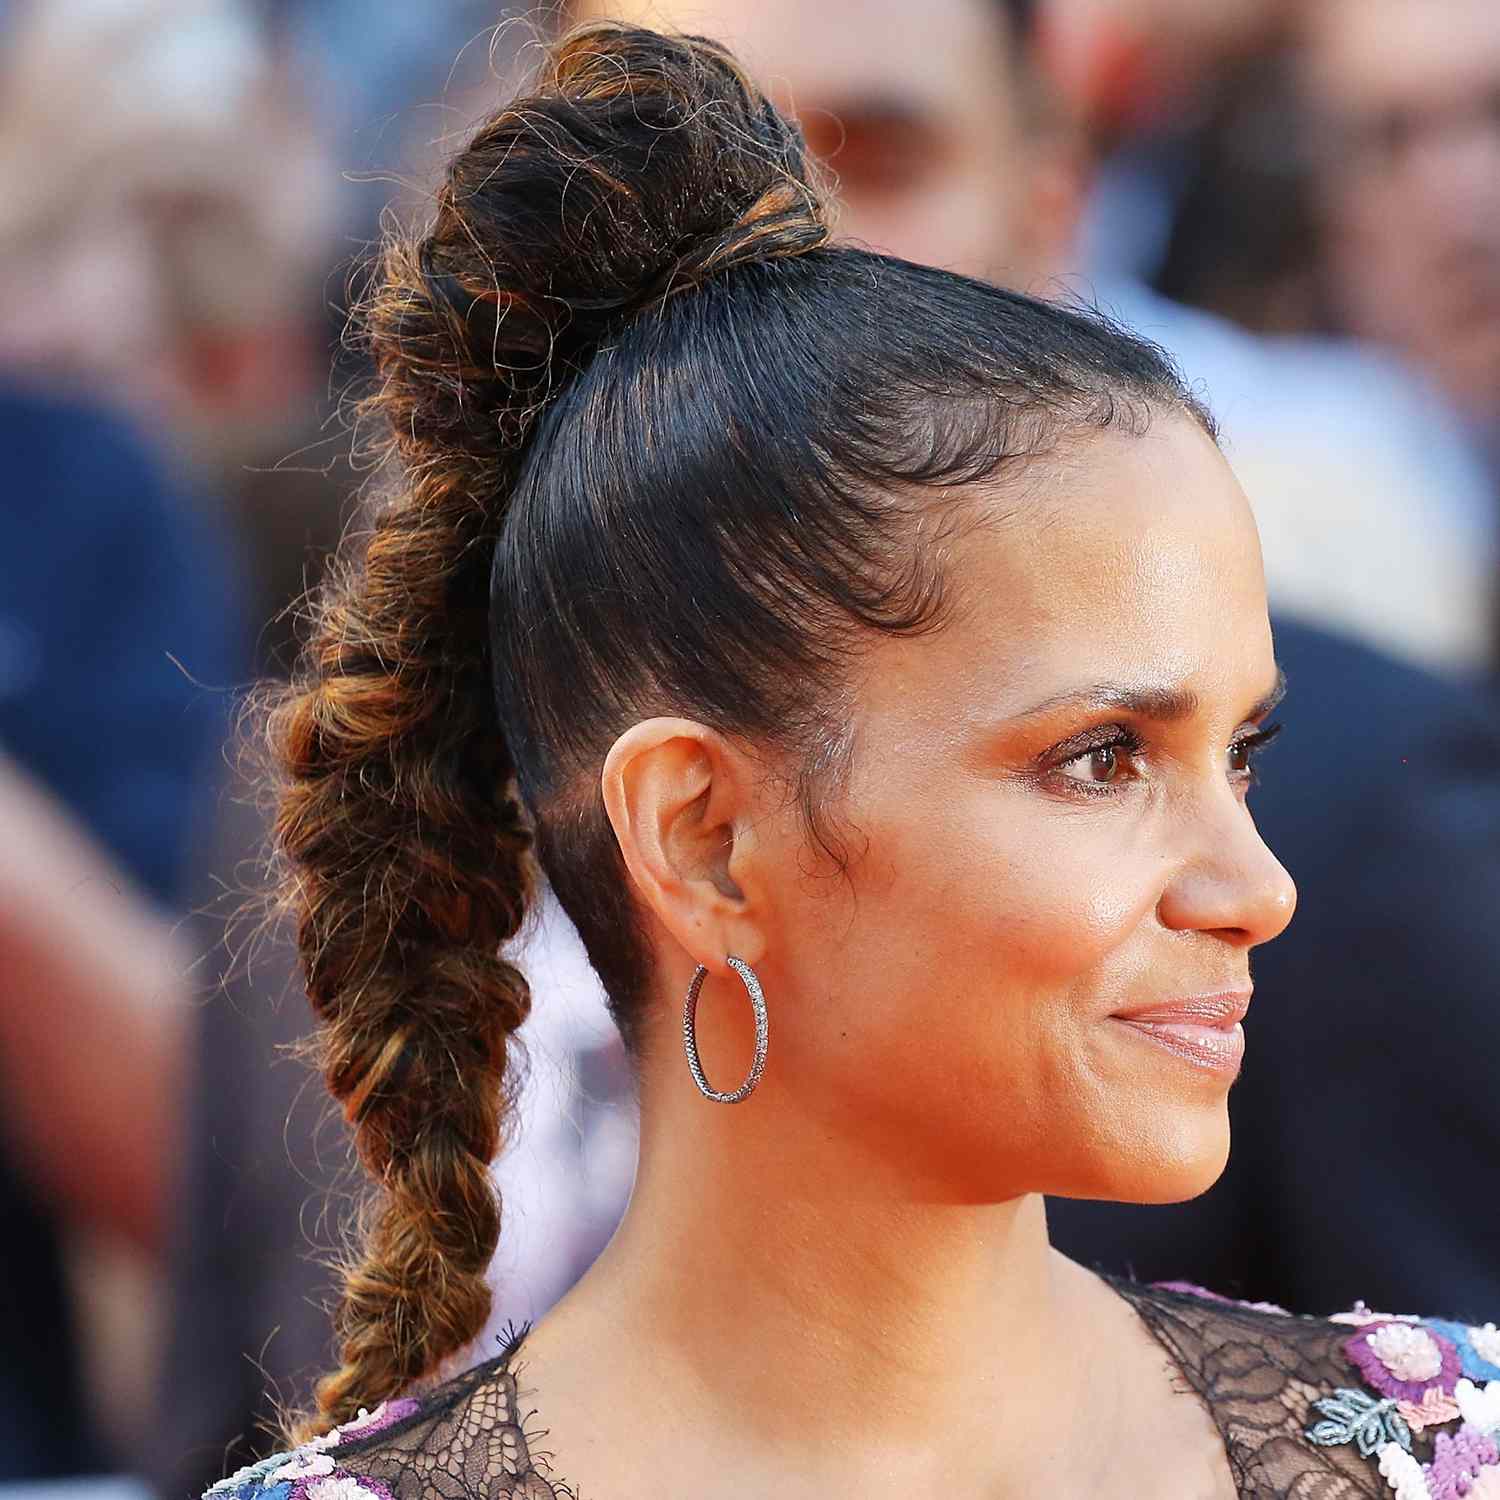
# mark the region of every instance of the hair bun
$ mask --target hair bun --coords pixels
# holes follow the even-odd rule
[[[676,293],[696,287],[707,277],[739,265],[801,255],[826,242],[830,232],[819,202],[805,185],[789,178],[772,184],[731,224],[717,232],[705,234],[643,286],[636,300],[620,310],[632,317]]]
[[[806,253],[828,238],[824,200],[810,182],[801,134],[774,109],[727,51],[712,41],[593,22],[572,31],[547,52],[545,66],[529,92],[487,120],[451,162],[430,225],[414,246],[397,241],[387,252],[381,291],[365,317],[377,364],[406,387],[414,442],[516,447],[549,394],[629,317],[736,266]]]

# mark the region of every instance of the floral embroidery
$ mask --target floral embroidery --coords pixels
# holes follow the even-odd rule
[[[1477,1327],[1440,1319],[1427,1319],[1424,1324],[1452,1340],[1459,1350],[1463,1375],[1475,1381],[1487,1381],[1500,1379],[1500,1332],[1493,1323]]]
[[[392,1492],[383,1484],[375,1480],[357,1476],[339,1469],[331,1475],[309,1481],[305,1487],[299,1486],[296,1500],[395,1500]]]
[[[361,1406],[357,1416],[328,1434],[331,1446],[358,1438],[363,1439],[401,1422],[420,1409],[421,1402],[414,1398],[396,1398],[382,1403],[371,1412]]]
[[[1309,1441],[1324,1445],[1351,1443],[1366,1457],[1373,1457],[1396,1500],[1500,1500],[1500,1377],[1488,1378],[1491,1354],[1500,1354],[1500,1330],[1440,1320],[1376,1314],[1359,1303],[1354,1310],[1333,1320],[1357,1328],[1342,1347],[1373,1393],[1342,1389],[1312,1404],[1325,1419],[1305,1431]],[[1413,1451],[1413,1433],[1423,1440],[1422,1456]]]
[[[242,1468],[226,1478],[217,1482],[205,1492],[204,1500],[211,1500],[215,1497],[226,1496],[258,1480],[263,1489],[269,1492],[276,1482],[275,1472],[289,1463],[297,1456],[297,1451],[277,1453]]]
[[[1368,1385],[1385,1396],[1420,1405],[1429,1387],[1452,1392],[1461,1374],[1459,1348],[1442,1334],[1395,1319],[1377,1324],[1367,1324],[1345,1343],[1344,1349]]]
[[[1423,1464],[1396,1443],[1383,1444],[1377,1455],[1379,1470],[1399,1500],[1500,1500],[1500,1452],[1493,1440],[1466,1425],[1457,1434],[1439,1433],[1434,1443],[1433,1462]]]
[[[278,1453],[245,1467],[208,1489],[203,1500],[300,1500],[396,1500],[388,1488],[376,1480],[360,1477],[337,1466],[330,1450],[346,1442],[369,1437],[399,1423],[420,1410],[421,1402],[413,1398],[396,1398],[369,1410],[362,1408],[354,1419],[289,1451]]]
[[[1411,1433],[1393,1398],[1379,1400],[1362,1391],[1340,1388],[1330,1397],[1321,1398],[1313,1403],[1315,1410],[1324,1414],[1325,1419],[1306,1431],[1308,1439],[1319,1446],[1332,1446],[1354,1442],[1362,1456],[1369,1457],[1386,1446],[1394,1446],[1403,1451],[1411,1449]]]
[[[1351,1310],[1331,1315],[1327,1321],[1356,1326],[1380,1322],[1394,1322],[1417,1323],[1423,1320],[1415,1315],[1392,1314],[1373,1311],[1361,1300],[1356,1302]]]
[[[1430,1387],[1425,1393],[1421,1404],[1404,1401],[1398,1402],[1398,1411],[1412,1429],[1417,1432],[1460,1418],[1461,1410],[1453,1396],[1435,1387]]]
[[[1469,1379],[1460,1379],[1455,1387],[1454,1398],[1466,1423],[1481,1432],[1494,1437],[1500,1437],[1500,1381],[1490,1381],[1482,1389]]]
[[[1428,1383],[1442,1373],[1443,1363],[1440,1351],[1433,1335],[1418,1326],[1398,1323],[1387,1323],[1379,1326],[1364,1336],[1365,1343],[1392,1375],[1403,1382]]]
[[[1465,1423],[1456,1434],[1439,1433],[1434,1441],[1433,1460],[1425,1469],[1428,1490],[1434,1500],[1466,1500],[1482,1469],[1500,1464],[1500,1451],[1490,1437]]]
[[[333,1474],[335,1467],[333,1459],[326,1452],[310,1451],[308,1446],[294,1451],[286,1465],[276,1471],[275,1478],[277,1482],[295,1482],[300,1480],[324,1477]]]
[[[1394,1442],[1385,1445],[1379,1450],[1378,1461],[1380,1472],[1395,1493],[1396,1500],[1431,1500],[1422,1466],[1412,1455]]]

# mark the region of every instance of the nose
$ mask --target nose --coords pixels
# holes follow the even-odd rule
[[[1158,919],[1171,930],[1211,932],[1247,949],[1277,937],[1289,923],[1296,906],[1296,888],[1290,876],[1259,835],[1246,805],[1225,788],[1211,809],[1199,808],[1158,903]]]

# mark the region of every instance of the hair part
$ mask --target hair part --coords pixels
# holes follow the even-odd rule
[[[940,629],[954,599],[940,538],[969,522],[975,485],[1010,475],[1072,433],[1140,423],[1155,409],[1198,409],[1162,353],[1093,317],[927,267],[830,244],[826,212],[797,135],[722,48],[706,40],[593,23],[553,44],[529,93],[485,121],[451,163],[423,228],[391,239],[361,316],[377,377],[364,409],[380,421],[395,487],[324,589],[300,670],[269,719],[284,782],[276,828],[329,1090],[341,1104],[377,1193],[338,1315],[340,1366],[322,1381],[301,1435],[323,1431],[425,1377],[478,1333],[490,1308],[485,1275],[501,1222],[488,1168],[502,1140],[510,1040],[530,1005],[524,977],[501,953],[528,911],[538,861],[580,933],[627,1043],[638,1048],[647,1023],[653,961],[599,789],[599,769],[613,738],[642,716],[680,712],[763,751],[797,789],[812,835],[836,861],[840,841],[820,820],[849,764],[848,669],[879,638]]]

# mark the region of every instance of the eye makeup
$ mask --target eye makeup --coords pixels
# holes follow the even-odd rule
[[[1145,753],[1145,741],[1133,727],[1119,723],[1096,726],[1049,749],[1035,761],[1039,780],[1048,788],[1069,796],[1093,797],[1118,795],[1123,782],[1142,779],[1138,769],[1123,777],[1116,775],[1123,763],[1139,759]],[[1281,723],[1238,735],[1225,750],[1231,762],[1227,770],[1230,779],[1247,787],[1256,784],[1255,758],[1281,733]],[[1096,780],[1068,774],[1065,768],[1091,761],[1105,774]]]

